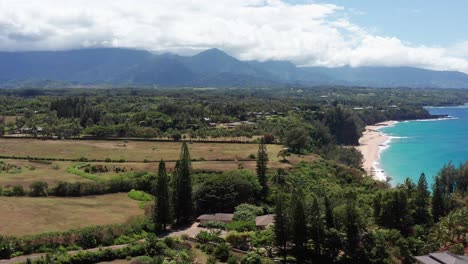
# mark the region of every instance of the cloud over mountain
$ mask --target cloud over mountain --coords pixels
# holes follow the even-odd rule
[[[355,11],[342,6],[315,3],[293,4],[277,0],[200,0],[196,1],[176,0],[140,1],[122,0],[102,0],[98,1],[84,0],[59,1],[55,0],[28,1],[24,0],[0,0],[0,50],[7,51],[46,50],[62,50],[86,47],[120,47],[144,49],[159,53],[169,52],[191,55],[212,47],[219,48],[242,60],[288,60],[298,65],[335,67],[347,65],[354,66],[410,66],[441,70],[456,70],[468,73],[468,57],[463,44],[458,44],[460,53],[448,48],[415,45],[391,36],[379,35],[347,20],[347,13]]]

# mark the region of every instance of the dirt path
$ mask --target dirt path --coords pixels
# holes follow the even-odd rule
[[[168,236],[173,237],[178,237],[182,235],[182,234],[186,234],[190,237],[194,238],[201,230],[208,230],[203,228],[198,227],[199,223],[195,223],[189,227],[183,229],[175,230],[166,234],[162,235],[161,238]],[[33,254],[20,256],[9,259],[4,259],[0,260],[0,264],[11,264],[22,263],[26,262],[28,258],[32,260],[38,259],[46,256],[46,253],[35,253]],[[67,253],[71,255],[77,254],[80,251],[89,252],[93,252],[101,250],[110,249],[120,249],[128,246],[131,244],[124,244],[122,245],[114,245],[105,247],[97,248],[93,248],[84,250],[80,250],[68,251]],[[142,243],[146,240],[142,239],[136,242],[138,243]]]

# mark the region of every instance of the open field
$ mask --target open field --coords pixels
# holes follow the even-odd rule
[[[129,161],[158,160],[175,160],[179,158],[181,143],[173,142],[114,141],[68,140],[47,140],[25,139],[6,139],[2,138],[0,141],[0,155],[29,157],[77,159],[84,157],[90,159],[104,159],[109,158],[115,160],[124,159]],[[189,147],[192,159],[204,159],[208,160],[225,159],[247,159],[250,154],[256,154],[258,149],[258,145],[254,144],[218,143],[190,143]],[[268,150],[270,157],[276,157],[277,153],[283,148],[279,145],[268,145]]]
[[[84,182],[89,180],[79,176],[66,172],[66,168],[72,164],[71,162],[53,162],[50,164],[44,164],[22,160],[13,160],[5,159],[0,161],[2,161],[6,164],[14,165],[21,169],[8,172],[4,171],[0,172],[0,186],[9,187],[7,186],[21,185],[27,189],[30,185],[30,184],[36,181],[42,181],[47,182],[50,186],[54,186],[58,181],[73,182]]]
[[[14,235],[19,236],[24,235],[35,234],[52,231],[63,231],[93,225],[103,225],[108,224],[123,223],[133,216],[143,215],[143,211],[138,206],[138,202],[128,198],[126,193],[120,193],[97,196],[74,198],[40,198],[18,197],[0,197],[0,234],[5,235]]]

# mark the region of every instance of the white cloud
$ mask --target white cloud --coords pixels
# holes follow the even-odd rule
[[[447,48],[412,45],[394,37],[382,36],[350,22],[346,14],[357,10],[326,4],[308,3],[297,5],[289,4],[279,0],[199,0],[195,1],[181,0],[70,0],[66,1],[56,0],[27,1],[23,0],[0,0],[0,50],[14,51],[21,50],[54,50],[73,49],[85,47],[125,47],[145,49],[157,52],[174,52],[182,54],[192,54],[208,48],[216,47],[224,50],[232,55],[245,60],[289,60],[299,65],[340,66],[346,65],[357,66],[411,66],[442,70],[458,70],[468,73],[468,44],[460,43],[457,52]]]

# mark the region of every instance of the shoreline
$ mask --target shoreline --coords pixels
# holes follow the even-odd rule
[[[394,125],[398,123],[398,121],[385,121],[374,125],[366,126],[362,136],[359,140],[360,145],[356,148],[361,152],[363,156],[363,168],[367,173],[369,175],[373,177],[374,179],[382,181],[386,181],[386,177],[383,170],[380,167],[380,155],[383,150],[388,147],[389,142],[392,138],[380,131],[381,128],[390,126]]]

